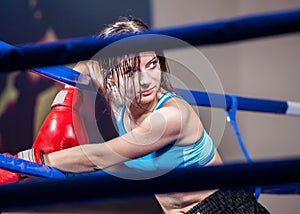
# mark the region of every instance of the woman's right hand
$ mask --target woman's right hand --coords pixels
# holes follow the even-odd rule
[[[94,60],[84,60],[86,61],[81,61],[76,64],[73,69],[78,72],[82,74],[90,76],[92,80],[94,85],[97,89],[97,90],[101,92],[105,91],[104,78],[104,73],[101,69],[99,65],[99,62]]]
[[[119,91],[115,83],[111,74],[107,75],[104,70],[100,65],[98,61],[92,60],[84,60],[86,61],[81,61],[77,63],[73,69],[76,71],[81,73],[85,75],[89,75],[91,78],[93,82],[93,84],[97,91],[109,100],[111,107],[116,110],[122,101]]]

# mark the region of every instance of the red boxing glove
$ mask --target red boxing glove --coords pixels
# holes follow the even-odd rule
[[[31,149],[19,152],[15,157],[37,163],[43,164],[43,153],[47,154],[53,152],[88,143],[88,136],[83,121],[78,112],[83,100],[81,93],[76,88],[66,87],[57,94],[51,106],[51,110],[42,125]],[[20,176],[15,173],[0,169],[0,184],[16,182],[19,180]]]
[[[57,151],[88,143],[88,137],[83,121],[78,112],[83,100],[81,93],[76,88],[66,87],[57,94],[53,102],[51,108],[51,112],[47,116],[45,120],[40,129],[32,148],[43,150],[46,154]]]
[[[18,182],[19,180],[19,176],[20,178],[19,174],[12,172],[1,169],[0,170],[0,185],[12,183]]]
[[[19,179],[19,174],[12,172],[1,169],[0,170],[0,185],[5,184],[17,182]],[[4,153],[5,155],[12,156],[10,153]]]

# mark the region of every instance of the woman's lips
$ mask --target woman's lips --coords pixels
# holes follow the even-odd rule
[[[154,88],[150,88],[152,89],[149,89],[145,91],[142,92],[143,97],[144,96],[147,96],[151,94],[153,92]]]

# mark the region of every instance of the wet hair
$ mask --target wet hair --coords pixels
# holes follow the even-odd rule
[[[119,75],[122,75],[125,71],[129,69],[133,71],[133,72],[139,69],[139,65],[140,61],[139,57],[133,54],[129,54],[121,57],[115,57],[108,59],[102,60],[100,58],[100,67],[103,73],[104,72],[102,81],[103,89],[102,94],[104,94],[106,99],[111,106],[115,103],[120,103],[125,101],[125,97],[121,97],[120,91],[118,91],[118,95],[119,101],[113,100],[117,95],[111,96],[110,91],[112,88],[109,82],[109,78],[112,78],[117,81],[116,84],[118,88]],[[101,31],[97,35],[98,38],[105,38],[127,34],[139,34],[150,30],[147,24],[139,19],[131,17],[120,17],[118,21],[114,23],[108,25]],[[164,90],[174,92],[174,91],[169,79],[169,68],[167,64],[166,59],[161,53],[156,53],[157,58],[162,72],[161,81],[161,86]]]

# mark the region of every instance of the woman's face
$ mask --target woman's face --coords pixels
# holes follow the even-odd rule
[[[158,58],[154,52],[141,52],[138,57],[139,61],[136,68],[132,69],[124,69],[122,74],[118,76],[120,76],[119,87],[121,93],[125,98],[131,102],[134,101],[142,105],[148,104],[156,99],[156,95],[160,88],[161,82],[161,70]]]

